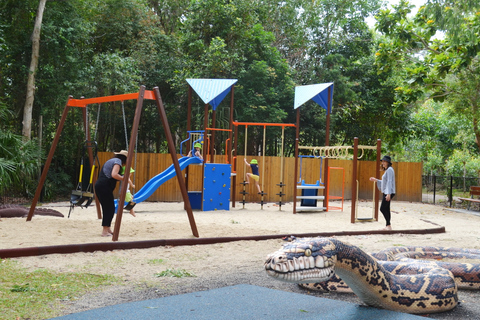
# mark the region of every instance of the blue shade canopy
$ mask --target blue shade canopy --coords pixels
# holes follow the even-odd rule
[[[217,107],[229,92],[232,85],[239,81],[236,79],[186,79],[187,83],[191,86],[194,91],[198,94],[205,104],[210,104],[215,111]]]
[[[312,100],[318,104],[327,111],[327,114],[331,112],[331,108],[333,93],[334,83],[323,83],[323,84],[319,84],[300,86],[295,87],[294,109],[296,109],[308,101]],[[328,88],[331,87],[330,101],[328,101]],[[330,111],[328,108],[330,105]]]

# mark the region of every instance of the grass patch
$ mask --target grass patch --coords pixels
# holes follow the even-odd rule
[[[157,264],[161,264],[165,263],[165,260],[161,259],[151,259],[147,261],[148,264],[152,264],[156,265]]]
[[[30,271],[20,266],[18,262],[11,260],[0,260],[0,314],[2,319],[45,319],[54,317],[59,315],[59,311],[63,308],[61,302],[76,299],[91,289],[106,285],[110,285],[118,281],[115,277],[108,275],[99,275],[80,273],[55,273],[47,270],[41,269]]]
[[[170,268],[166,270],[155,274],[156,277],[175,277],[179,278],[188,277],[196,277],[194,274],[187,271],[183,269],[170,269]]]

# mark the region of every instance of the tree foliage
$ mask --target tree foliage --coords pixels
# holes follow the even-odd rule
[[[386,141],[385,146],[398,144],[407,135],[411,125],[407,108],[392,109],[398,73],[386,70],[380,75],[374,62],[374,49],[378,40],[365,21],[366,17],[377,12],[381,4],[379,0],[329,1],[292,0],[281,2],[270,0],[177,0],[78,0],[74,1],[49,1],[44,13],[33,112],[33,136],[42,140],[42,146],[49,148],[68,97],[73,94],[74,98],[112,95],[138,91],[139,85],[146,85],[148,89],[158,85],[163,98],[171,128],[175,135],[177,144],[186,138],[187,78],[228,78],[239,79],[235,88],[235,120],[243,121],[295,123],[295,113],[292,108],[295,86],[327,82],[335,83],[330,144],[351,144],[355,136],[359,136],[363,144],[372,144],[379,138]],[[5,0],[0,5],[0,98],[14,115],[8,118],[8,133],[18,134],[21,129],[21,116],[24,103],[33,28],[38,0],[15,1]],[[88,106],[89,127],[98,142],[100,151],[114,151],[126,148],[125,133],[131,131],[136,101],[125,101],[125,119],[120,102]],[[49,182],[58,181],[58,189],[67,192],[76,178],[86,132],[81,112],[74,107],[68,117],[50,171]],[[137,152],[167,152],[163,130],[159,123],[155,104],[146,102],[141,120],[137,146]],[[310,102],[302,107],[301,145],[323,145],[325,138],[325,110]],[[241,133],[239,137],[241,143],[248,143],[248,153],[261,152],[263,147],[263,131],[251,128],[247,142]],[[192,115],[194,126],[203,127],[203,102],[194,94]],[[277,155],[279,130],[273,129],[267,133],[266,155]],[[227,96],[216,111],[217,127],[226,126],[230,110]],[[293,130],[286,130],[286,153],[292,155],[295,136]],[[38,136],[39,116],[43,117],[43,137]]]
[[[380,43],[376,56],[380,71],[387,71],[393,68],[401,71],[403,78],[403,83],[396,88],[396,106],[402,108],[430,99],[440,102],[444,102],[453,107],[452,114],[459,115],[470,121],[475,137],[478,148],[480,150],[480,103],[479,53],[480,47],[479,36],[480,28],[480,18],[478,2],[468,1],[432,0],[421,7],[412,19],[407,18],[412,8],[407,1],[403,0],[393,10],[387,9],[380,12],[377,17],[378,21],[377,29],[386,35],[386,40]]]
[[[36,181],[34,178],[38,173],[41,156],[40,149],[36,140],[24,141],[21,135],[13,133],[6,125],[0,127],[0,193],[6,193],[8,191],[10,196],[18,195],[25,196],[31,196],[35,189]],[[3,103],[0,103],[0,122],[7,123],[12,114]]]

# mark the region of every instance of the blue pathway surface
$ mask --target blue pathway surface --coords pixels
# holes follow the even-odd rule
[[[222,320],[227,319],[231,320],[272,319],[288,319],[357,320],[385,319],[392,320],[420,320],[426,318],[413,315],[368,307],[350,303],[295,293],[287,292],[250,285],[237,285],[228,287],[161,298],[116,305],[55,318],[61,320],[106,319],[122,319],[126,320],[140,319],[144,320],[153,319],[168,319]]]
[[[174,165],[172,164],[166,169],[151,179],[138,191],[134,195],[134,202],[139,203],[149,198],[162,184],[176,176]],[[203,163],[201,159],[197,157],[183,157],[178,159],[181,170],[192,164],[198,164]],[[115,200],[115,208],[117,208],[117,200]]]

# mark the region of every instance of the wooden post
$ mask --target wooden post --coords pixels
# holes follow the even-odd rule
[[[195,237],[199,237],[199,234],[196,225],[188,195],[185,183],[181,171],[182,173],[177,157],[174,143],[164,106],[161,97],[160,92],[158,87],[154,87],[154,92],[157,106],[165,133],[168,145],[169,152],[172,158],[173,163],[178,181],[181,191],[183,199],[186,205],[186,209],[192,232]]]
[[[232,135],[234,116],[234,85],[232,85],[231,89],[230,112],[230,117],[229,130],[230,128],[229,137],[229,141],[230,147],[229,149],[228,160],[232,167],[236,169],[236,163],[233,162],[236,161],[236,147],[234,151],[233,150],[233,146]],[[235,208],[236,196],[236,177],[237,179],[236,173],[234,174],[232,178],[231,199],[232,207]],[[237,141],[237,127],[235,130],[235,144]],[[232,160],[232,151],[234,152],[234,156]]]
[[[293,194],[293,214],[296,214],[297,185],[298,175],[298,159],[299,153],[298,149],[299,145],[299,137],[300,117],[300,110],[301,109],[297,108],[296,121],[296,128],[295,149],[295,166],[294,173]]]
[[[188,89],[188,94],[187,113],[187,135],[188,133],[190,138],[190,134],[188,132],[189,131],[191,131],[191,122],[192,102],[192,94],[193,90],[191,86],[189,84]],[[187,190],[187,194],[188,192],[188,188],[189,170],[190,172],[188,165],[186,169],[185,167],[185,183]],[[188,156],[188,152],[194,148],[191,147],[193,147],[191,139],[189,139],[186,143],[186,153]],[[185,203],[184,205],[184,209],[186,210]]]
[[[204,129],[203,127],[204,133],[204,143],[203,147],[204,153],[203,158],[203,162],[206,163],[207,161],[209,150],[208,151],[209,147],[207,141],[208,141],[207,137],[207,131],[209,119],[208,110],[208,104],[205,104],[204,109]],[[203,176],[203,171],[202,174]],[[203,185],[202,188],[203,190]]]
[[[381,160],[380,162],[381,156],[381,141],[379,138],[377,141],[377,147],[376,164],[375,177],[380,180],[380,166]],[[374,216],[376,221],[378,221],[379,201],[380,192],[379,192],[378,188],[375,187],[375,212]]]
[[[234,111],[234,85],[232,85],[231,88],[230,110],[229,133],[228,138],[228,142],[229,146],[228,148],[226,144],[226,150],[229,150],[227,157],[228,161],[228,163],[232,164],[232,155],[231,153],[233,144],[232,143],[232,135]]]
[[[351,211],[351,223],[355,223],[356,204],[357,186],[357,171],[358,163],[357,159],[358,155],[358,137],[355,137],[354,140],[353,162],[352,175],[352,190]]]
[[[215,147],[215,130],[212,130],[211,134],[210,145],[210,154],[211,156],[210,163],[215,163],[215,151],[214,153]],[[213,128],[215,128],[216,116],[216,111],[214,108],[212,111],[212,123],[210,127]]]
[[[192,88],[189,84],[188,91],[188,95],[187,114],[187,131],[191,131],[191,121],[192,103]],[[191,151],[191,143],[193,143],[189,140],[186,147],[188,152],[190,149]]]
[[[68,112],[70,108],[67,103],[65,107],[58,127],[53,141],[45,164],[42,173],[40,180],[37,186],[36,192],[31,205],[26,221],[31,221],[34,213],[35,208],[41,193],[42,188],[43,188],[50,165],[62,131],[65,123]],[[68,99],[74,98],[71,95]]]
[[[131,133],[128,151],[127,162],[126,160],[124,179],[121,185],[120,196],[118,200],[117,212],[115,220],[114,232],[112,237],[112,241],[116,241],[118,240],[121,224],[123,213],[126,191],[128,187],[128,181],[130,174],[130,170],[133,160],[135,149],[136,139],[138,132],[139,123],[143,106],[143,102],[145,93],[145,87],[143,84],[140,88],[138,96],[133,125]]]
[[[325,146],[329,146],[330,125],[331,97],[331,86],[329,86],[328,89],[327,113],[326,116],[326,129]],[[329,164],[329,159],[327,156],[324,161],[324,180],[325,185],[328,184],[329,179],[328,178],[329,172],[328,168]],[[328,208],[327,208],[328,204],[327,197],[324,191],[324,196],[323,205],[326,209],[328,212]],[[326,190],[328,186],[324,186],[327,187],[323,190]]]

